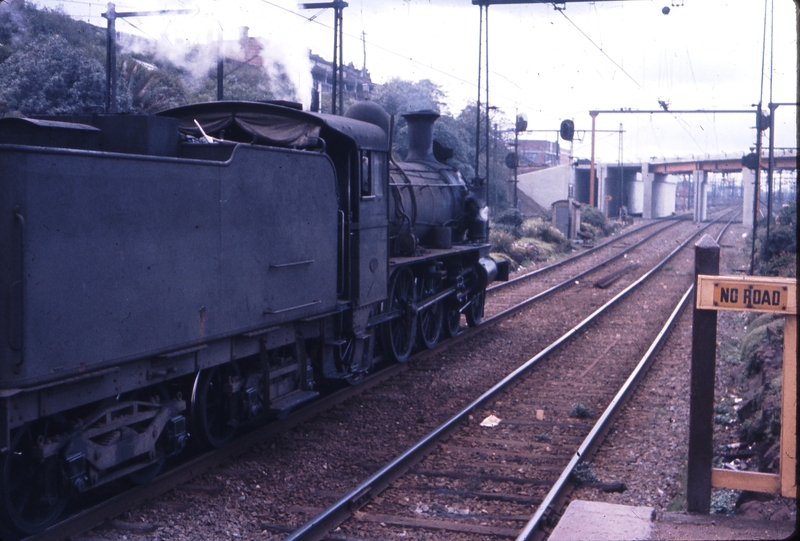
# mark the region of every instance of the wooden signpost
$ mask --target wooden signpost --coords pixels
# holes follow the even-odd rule
[[[797,360],[796,350],[797,344],[797,302],[796,279],[761,277],[720,276],[699,274],[697,278],[696,309],[710,311],[727,310],[777,313],[785,316],[782,397],[780,474],[728,470],[711,468],[711,487],[723,488],[779,494],[786,497],[797,498],[796,454]],[[690,456],[693,451],[690,445]]]

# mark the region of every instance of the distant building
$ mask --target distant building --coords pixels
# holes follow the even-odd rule
[[[519,165],[520,168],[536,169],[555,166],[568,163],[568,157],[567,153],[562,153],[560,145],[556,142],[540,140],[525,140],[521,139],[518,141]]]
[[[257,38],[248,37],[249,27],[240,27],[240,37],[238,42],[223,42],[222,45],[224,60],[257,67],[264,67],[264,62],[261,53],[264,48]]]
[[[345,100],[364,100],[369,98],[373,84],[368,69],[358,69],[351,63],[342,67],[342,90]],[[313,85],[311,111],[319,111],[322,94],[332,95],[333,86],[333,63],[312,52],[309,57],[312,62],[312,72]]]

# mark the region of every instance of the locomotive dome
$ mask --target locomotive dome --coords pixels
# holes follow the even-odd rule
[[[348,108],[344,115],[345,117],[369,123],[378,126],[388,135],[390,128],[390,115],[377,103],[370,101],[359,101]]]

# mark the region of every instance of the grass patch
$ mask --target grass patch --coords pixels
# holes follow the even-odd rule
[[[712,489],[710,508],[710,512],[713,514],[718,514],[733,515],[735,510],[735,506],[738,495],[737,491],[725,489]]]
[[[593,463],[578,463],[570,475],[570,479],[574,484],[579,485],[595,482],[598,480],[596,474]]]
[[[582,402],[579,402],[572,405],[572,409],[569,416],[576,418],[592,418],[593,414],[592,410],[587,405]]]

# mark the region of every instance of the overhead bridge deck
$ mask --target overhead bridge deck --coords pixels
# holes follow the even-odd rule
[[[712,180],[722,174],[723,180],[732,179],[727,185],[737,187],[736,197],[743,199],[743,220],[752,225],[755,171],[742,166],[742,156],[735,154],[692,156],[669,159],[654,159],[645,163],[595,164],[596,194],[594,205],[609,216],[618,216],[622,206],[630,214],[639,215],[647,219],[667,216],[678,210],[692,210],[696,221],[706,220]],[[575,164],[558,166],[520,175],[518,188],[542,206],[549,207],[553,202],[570,198],[580,203],[589,203],[590,163],[581,162]],[[780,149],[775,153],[773,170],[780,178],[797,170],[797,149]],[[766,185],[766,171],[770,162],[766,150],[761,157],[760,164],[763,171],[761,178],[762,190]]]

